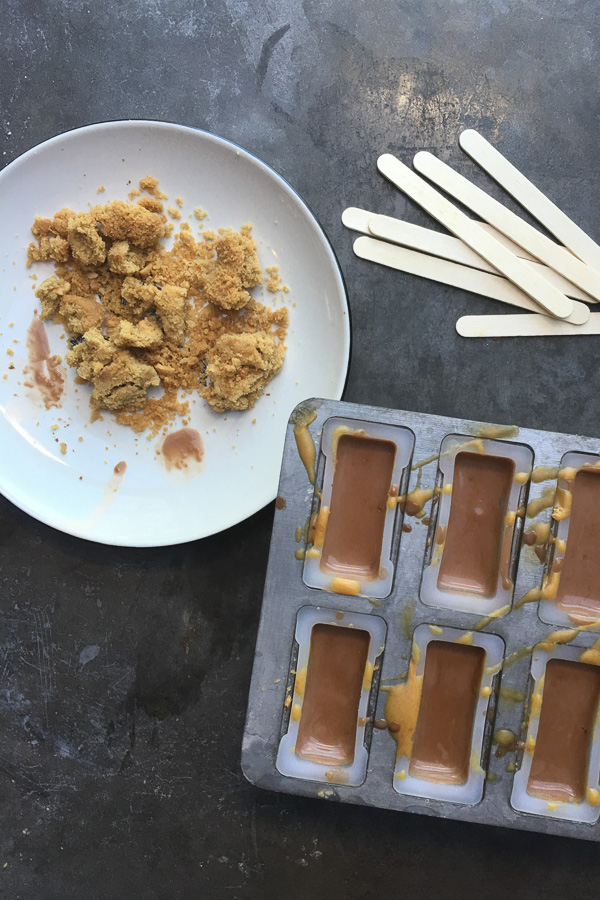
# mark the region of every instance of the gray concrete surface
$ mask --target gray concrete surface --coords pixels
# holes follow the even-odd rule
[[[428,225],[426,218],[376,174],[376,157],[389,149],[408,162],[414,150],[431,149],[499,196],[495,188],[456,148],[463,127],[477,127],[587,230],[600,239],[600,106],[598,84],[600,7],[592,0],[437,0],[367,3],[346,0],[204,0],[126,0],[97,4],[80,0],[4,0],[0,12],[0,164],[55,134],[91,122],[132,117],[164,119],[211,130],[255,152],[290,181],[310,205],[333,243],[348,283],[353,325],[353,353],[346,398],[353,401],[600,436],[600,370],[595,339],[463,342],[454,332],[455,319],[465,311],[495,312],[494,304],[356,260],[339,216],[346,205],[360,205]],[[257,791],[244,781],[239,765],[240,745],[273,510],[268,508],[229,532],[191,545],[155,551],[112,549],[80,541],[44,527],[0,498],[0,896],[10,898],[191,898],[550,897],[596,897],[598,864],[596,845],[373,810],[331,805]]]

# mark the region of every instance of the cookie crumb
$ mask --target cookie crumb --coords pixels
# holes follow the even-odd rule
[[[86,214],[64,207],[50,219],[36,217],[31,230],[38,243],[29,245],[28,261],[54,260],[55,274],[41,283],[35,293],[42,306],[41,316],[64,326],[70,346],[65,361],[76,370],[75,383],[91,386],[91,420],[102,419],[101,411],[111,411],[119,424],[129,425],[136,433],[149,429],[152,437],[179,416],[189,417],[190,395],[201,396],[216,412],[250,409],[284,362],[288,311],[271,309],[254,299],[251,292],[264,281],[250,225],[202,232],[196,241],[188,222],[182,222],[169,252],[160,241],[174,231],[174,224],[166,219],[161,201],[166,198],[155,178],[146,175],[138,184],[146,196],[131,204],[119,200],[93,207]],[[181,219],[180,210],[171,206],[166,210],[172,218]],[[201,221],[207,214],[198,206],[193,213]]]

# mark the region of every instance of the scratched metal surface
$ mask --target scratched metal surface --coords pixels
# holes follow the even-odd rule
[[[491,753],[483,801],[474,806],[422,799],[396,794],[392,785],[396,745],[387,731],[373,730],[367,778],[359,787],[308,782],[280,775],[274,766],[282,729],[282,719],[297,610],[306,604],[380,615],[387,621],[388,632],[381,678],[382,683],[405,672],[414,628],[422,622],[471,630],[482,616],[423,606],[418,596],[428,531],[416,518],[404,517],[413,530],[402,535],[395,581],[391,595],[376,607],[366,598],[347,597],[306,587],[302,580],[302,562],[295,558],[297,525],[303,526],[310,512],[313,490],[297,450],[292,425],[288,424],[278,495],[286,499],[285,509],[276,509],[249,699],[242,754],[242,770],[252,783],[272,790],[396,810],[600,841],[600,823],[592,826],[517,813],[509,803],[513,777],[505,767],[516,758],[513,752],[500,758]],[[413,463],[437,453],[444,435],[455,433],[477,436],[485,423],[327,400],[309,400],[301,405],[317,410],[317,419],[309,426],[318,449],[320,433],[328,417],[337,416],[409,426],[416,435]],[[546,637],[554,629],[538,618],[537,603],[528,603],[481,629],[504,638],[507,656]],[[600,439],[522,428],[513,440],[529,445],[534,451],[534,466],[558,466],[564,453],[573,449],[597,454],[600,449]],[[541,583],[543,567],[531,546],[522,548],[515,586],[514,602]],[[494,730],[505,727],[519,736],[523,719],[523,704],[498,697]],[[501,685],[527,694],[531,654],[503,671]],[[438,464],[434,462],[422,468],[421,488],[434,488]],[[598,635],[582,632],[572,644],[587,648]],[[553,482],[531,483],[529,500],[540,497],[543,489]],[[402,613],[414,601],[409,633],[403,624]],[[377,704],[377,718],[382,718],[386,693],[380,692]],[[535,520],[550,521],[551,508],[545,508]],[[410,490],[416,485],[417,471],[411,473]]]

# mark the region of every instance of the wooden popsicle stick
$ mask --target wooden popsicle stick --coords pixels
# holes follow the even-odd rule
[[[521,314],[466,316],[459,318],[456,324],[456,330],[463,337],[481,337],[486,338],[528,336],[563,336],[600,335],[600,313],[592,313],[586,323],[579,325],[574,325],[568,322],[551,317],[534,314]]]
[[[509,281],[501,277],[472,268],[372,238],[363,236],[356,239],[353,246],[355,254],[361,258],[398,270],[506,303],[542,315],[546,315],[536,302]],[[590,315],[589,307],[578,301],[573,301],[573,310],[568,321],[575,325],[579,325],[587,321]]]
[[[548,312],[560,318],[567,318],[573,311],[572,301],[495,240],[419,176],[391,154],[384,154],[378,158],[378,168],[380,172],[456,236],[462,240],[473,250],[478,253]]]
[[[342,222],[348,229],[360,232],[364,234],[371,234],[368,224],[368,222],[371,217],[379,214],[355,207],[347,207],[342,214]],[[477,222],[478,226],[490,234],[499,242],[518,256],[525,260],[539,262],[536,258],[486,222]],[[381,218],[395,222],[402,221],[388,216],[381,216]],[[586,295],[587,303],[594,299]]]
[[[600,274],[579,260],[570,252],[542,234],[485,192],[473,184],[449,166],[426,151],[420,151],[414,158],[415,168],[442,189],[522,247],[596,299],[600,301]]]
[[[367,221],[370,233],[385,240],[394,242],[406,247],[424,252],[483,271],[498,275],[497,270],[478,254],[473,251],[462,240],[387,216],[373,215]],[[591,297],[559,274],[542,263],[527,260],[526,264],[541,275],[551,284],[567,296],[585,301],[592,301]],[[494,236],[502,237],[497,231]]]
[[[342,212],[342,223],[348,228],[368,235],[373,234],[411,248],[426,252],[486,271],[498,274],[494,267],[456,238],[426,229],[389,216],[385,216],[354,207],[349,207]],[[597,303],[593,297],[580,289],[557,272],[541,263],[525,250],[487,223],[477,222],[478,227],[482,228],[510,250],[524,260],[535,265],[543,276],[569,297],[589,303]],[[383,228],[384,222],[391,227],[400,224],[403,230],[392,238],[383,233],[377,234],[379,227]],[[381,226],[376,225],[374,229],[369,228],[369,221],[374,217]],[[453,254],[448,248],[461,248],[460,257]],[[428,235],[430,243],[426,245],[421,241],[422,235]]]
[[[537,262],[540,263],[538,259],[501,232],[488,223],[481,221],[477,221],[478,226],[491,235],[508,249],[524,260]],[[588,302],[594,299],[590,297]],[[558,243],[556,246],[559,247]]]
[[[366,234],[370,234],[368,223],[369,218],[379,214],[355,207],[347,207],[342,214],[342,222],[348,229],[360,232]],[[536,258],[486,222],[477,221],[478,226],[483,229],[516,255],[525,260],[539,262]],[[392,221],[403,221],[387,216],[381,217]],[[594,298],[589,297],[588,303]]]
[[[370,234],[368,222],[371,217],[376,214],[361,208],[353,207],[347,207],[342,213],[341,219],[344,226],[349,229],[355,231],[365,234]]]
[[[566,247],[581,260],[590,266],[600,271],[600,246],[591,238],[533,184],[495,148],[477,132],[469,129],[463,132],[459,138],[460,147],[525,208],[535,218]]]

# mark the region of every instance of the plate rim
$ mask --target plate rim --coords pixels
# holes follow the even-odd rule
[[[260,157],[230,139],[201,128],[161,119],[129,118],[125,119],[109,119],[98,122],[93,122],[60,132],[30,147],[0,169],[0,184],[5,179],[7,171],[18,167],[42,149],[80,132],[92,132],[100,129],[139,126],[169,130],[173,129],[201,136],[211,142],[243,153],[290,192],[307,214],[324,240],[325,250],[329,252],[333,271],[341,287],[340,293],[345,305],[345,358],[343,362],[343,376],[339,395],[330,399],[340,400],[344,397],[349,379],[353,340],[352,318],[346,281],[338,257],[331,240],[315,213],[292,184],[272,166]],[[209,533],[161,542],[125,540],[113,537],[110,541],[84,533],[66,523],[57,524],[57,520],[35,511],[32,504],[0,484],[0,494],[16,507],[37,521],[58,531],[79,539],[106,546],[142,548],[177,546],[212,537],[248,520],[274,501],[277,495],[277,485],[269,499],[259,498],[249,513],[240,519],[233,516],[234,520]]]

